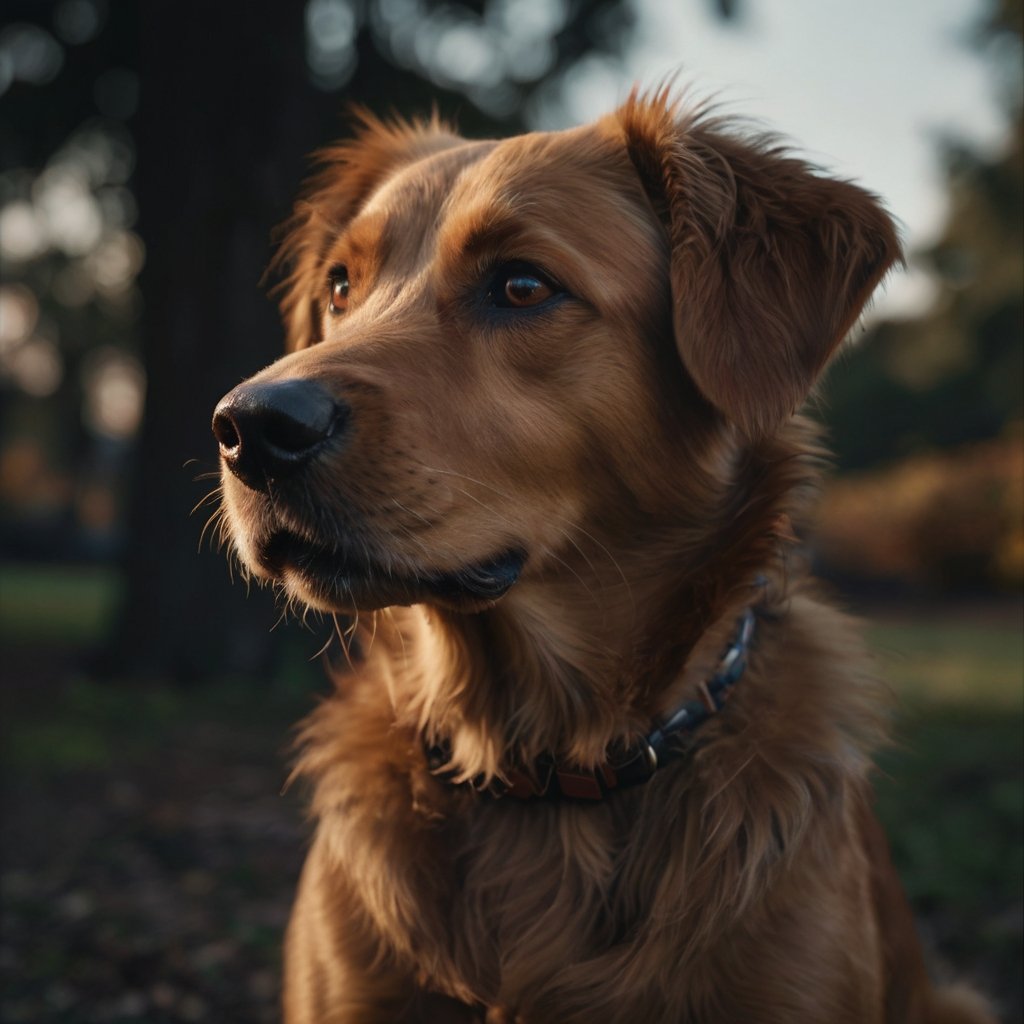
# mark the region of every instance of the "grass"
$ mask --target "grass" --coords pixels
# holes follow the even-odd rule
[[[3,761],[16,772],[54,777],[79,771],[105,771],[115,764],[153,759],[153,752],[165,748],[176,731],[201,722],[236,725],[240,738],[273,727],[275,736],[285,724],[296,721],[312,707],[312,694],[323,684],[319,665],[309,663],[310,635],[281,637],[284,645],[280,678],[260,682],[260,699],[254,702],[252,681],[238,677],[206,680],[201,686],[183,687],[155,679],[119,681],[115,686],[78,668],[80,655],[99,648],[123,592],[117,570],[102,566],[41,566],[0,563],[0,644],[5,652],[4,685],[0,695],[0,731],[3,735]]]
[[[1009,908],[1024,899],[1022,821],[1024,806],[1024,668],[1024,637],[1012,616],[1001,615],[990,621],[972,615],[967,619],[931,614],[869,626],[868,635],[884,673],[898,700],[893,746],[879,757],[880,776],[877,783],[880,815],[890,831],[895,859],[903,868],[909,893],[917,905],[949,906],[982,895]]]
[[[170,687],[154,686],[140,687],[128,693],[121,687],[111,687],[83,676],[69,678],[44,706],[37,705],[18,717],[6,730],[4,758],[15,769],[33,775],[55,776],[89,770],[103,771],[118,762],[146,756],[163,745],[175,726],[196,713],[195,703]]]
[[[999,608],[995,615],[976,610],[929,612],[869,625],[868,637],[898,701],[893,746],[878,757],[877,810],[889,836],[894,861],[930,941],[1013,1008],[1020,1005],[1021,916],[1024,897],[1024,678],[1024,643],[1018,613]]]
[[[0,569],[0,642],[24,645],[35,643],[54,642],[67,647],[84,646],[100,638],[114,611],[121,592],[120,576],[115,568],[88,566],[42,566],[34,564],[1,564]]]
[[[868,639],[879,660],[886,679],[901,698],[910,701],[983,707],[1020,713],[1024,704],[1024,637],[1019,616],[993,613],[986,622],[984,613],[972,613],[965,622],[949,612],[937,614],[923,611],[916,617],[894,622],[871,623],[868,628]]]

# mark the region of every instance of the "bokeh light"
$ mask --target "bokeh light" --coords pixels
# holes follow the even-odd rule
[[[37,25],[26,23],[13,23],[0,32],[0,95],[16,80],[34,85],[43,85],[55,79],[64,63],[64,52],[59,42],[45,29]]]
[[[105,345],[91,352],[83,368],[83,381],[85,388],[84,418],[90,429],[96,433],[115,439],[128,439],[138,430],[142,415],[145,385],[145,374],[140,362],[133,355]]]

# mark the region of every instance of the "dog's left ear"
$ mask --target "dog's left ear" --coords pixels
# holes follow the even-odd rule
[[[668,229],[675,336],[683,363],[705,397],[751,438],[773,431],[803,402],[828,359],[852,327],[876,285],[902,254],[894,225],[876,197],[847,182],[825,178],[769,140],[748,140],[708,118],[679,116],[669,102],[634,98],[616,114],[625,133],[627,149],[656,212]]]

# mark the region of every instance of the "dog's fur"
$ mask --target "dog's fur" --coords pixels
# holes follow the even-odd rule
[[[870,806],[869,751],[881,736],[883,699],[851,622],[817,598],[794,553],[819,472],[814,430],[794,412],[900,252],[892,222],[870,193],[820,174],[776,145],[658,95],[636,97],[591,127],[469,143],[439,123],[364,122],[357,139],[329,150],[283,241],[282,305],[291,351],[254,381],[313,380],[349,409],[344,437],[328,444],[297,477],[254,490],[224,472],[225,519],[241,563],[303,605],[355,617],[351,669],[304,726],[298,772],[312,783],[317,828],[287,937],[285,1015],[290,1024],[402,1021],[642,1022],[982,1022],[991,1018],[973,993],[930,988],[909,911]],[[424,744],[447,741],[456,778],[488,781],[547,752],[582,767],[599,765],[611,743],[634,740],[699,688],[749,605],[759,610],[750,664],[727,707],[700,730],[691,756],[600,802],[499,800],[429,771]],[[501,304],[502,266],[513,259],[541,268],[544,302],[521,308]],[[518,581],[497,601],[475,592],[472,574],[506,551],[526,556]],[[330,267],[347,266],[351,292],[346,313],[328,310]],[[300,547],[269,557],[282,533]]]

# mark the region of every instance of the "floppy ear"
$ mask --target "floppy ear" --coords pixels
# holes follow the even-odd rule
[[[271,292],[278,300],[285,329],[287,351],[305,347],[319,340],[321,316],[327,292],[327,249],[378,186],[398,167],[450,146],[460,140],[443,125],[437,113],[422,121],[381,120],[366,110],[355,106],[351,111],[356,124],[355,137],[314,154],[317,170],[307,181],[290,217],[278,230],[280,242],[267,276],[281,276]]]
[[[772,431],[802,403],[829,358],[855,322],[873,290],[901,253],[894,225],[875,196],[847,182],[825,178],[770,139],[745,138],[731,131],[729,125],[702,116],[680,117],[663,96],[647,100],[635,96],[617,113],[626,135],[627,150],[668,233],[675,334],[682,362],[704,396],[751,438]]]

